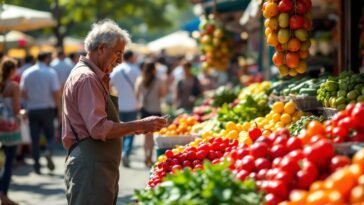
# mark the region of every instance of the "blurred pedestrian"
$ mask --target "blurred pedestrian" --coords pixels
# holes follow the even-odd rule
[[[72,65],[72,67],[78,63],[80,56],[81,55],[77,52],[72,52],[68,57],[67,59],[66,59],[68,63]]]
[[[182,65],[184,73],[184,76],[177,83],[175,90],[174,99],[176,109],[177,108],[182,108],[189,112],[192,111],[193,106],[195,101],[202,93],[202,88],[200,83],[197,77],[193,75],[191,71],[192,67],[192,63],[189,61],[184,60],[183,62],[182,60]]]
[[[116,90],[120,97],[118,101],[119,109],[120,121],[127,122],[136,120],[139,109],[136,97],[135,87],[135,83],[137,79],[141,74],[140,68],[136,64],[137,60],[136,55],[131,51],[126,51],[123,57],[125,62],[117,66],[110,75],[111,79],[111,84]],[[133,145],[134,135],[128,135],[123,138],[123,144],[122,163],[124,167],[130,167],[130,157],[132,150]]]
[[[9,58],[5,58],[2,62],[0,68],[0,96],[1,102],[5,104],[5,107],[9,108],[12,117],[17,117],[19,113],[20,109],[20,90],[18,84],[11,80],[16,76],[16,61]],[[7,139],[12,138],[12,140],[2,141],[2,148],[5,154],[5,164],[4,168],[0,182],[0,199],[2,205],[18,205],[14,201],[10,200],[7,195],[11,179],[12,173],[13,162],[15,158],[17,148],[16,139],[20,140],[21,139],[19,130],[12,132],[7,134]],[[17,127],[21,126],[16,120]],[[0,136],[4,135],[3,131]]]
[[[21,77],[25,70],[34,65],[35,64],[35,60],[33,56],[32,55],[28,55],[26,56],[25,56],[24,60],[24,64],[20,67],[19,68],[17,71],[19,76]]]
[[[66,57],[62,48],[57,51],[57,58],[52,61],[50,65],[56,72],[61,86],[61,92],[59,93],[62,93],[64,84],[68,77],[73,67],[73,65],[66,61]]]
[[[42,131],[45,135],[47,143],[46,147],[47,151],[45,155],[47,162],[47,167],[52,171],[56,168],[52,160],[52,156],[54,140],[54,121],[57,112],[59,122],[61,118],[59,94],[60,86],[57,75],[53,68],[49,67],[51,59],[51,53],[43,52],[37,56],[38,61],[35,65],[27,69],[23,74],[20,85],[22,91],[22,95],[27,103],[27,107],[32,143],[32,154],[34,161],[34,170],[37,174],[41,174],[40,169],[41,167],[39,162],[40,154],[39,143],[40,135]]]
[[[120,29],[116,23],[110,20],[105,20],[98,23],[94,24],[92,29],[88,34],[85,40],[85,48],[87,52],[87,56],[81,56],[79,63],[74,68],[66,82],[63,97],[63,144],[68,151],[68,155],[65,165],[65,174],[66,194],[69,205],[79,205],[83,204],[92,205],[107,205],[116,204],[118,193],[119,171],[119,167],[121,159],[121,137],[133,134],[142,134],[157,131],[166,125],[166,120],[160,117],[151,117],[136,121],[128,122],[120,122],[119,118],[117,98],[110,95],[109,88],[109,75],[117,64],[122,63],[122,56],[125,46],[130,40],[128,33],[124,30]],[[123,95],[122,100],[128,100]]]
[[[142,75],[137,79],[136,84],[136,88],[135,88],[137,96],[138,101],[141,105],[141,117],[144,118],[151,116],[161,116],[161,101],[163,97],[167,94],[167,90],[166,85],[164,81],[160,76],[159,78],[157,72],[156,68],[156,64],[150,60],[145,62],[142,71]],[[151,167],[153,163],[152,161],[153,151],[153,133],[149,133],[145,135],[144,151],[145,153],[145,164],[147,167]]]

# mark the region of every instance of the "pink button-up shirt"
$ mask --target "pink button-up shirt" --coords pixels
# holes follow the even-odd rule
[[[65,84],[63,94],[63,109],[62,132],[62,139],[64,147],[68,149],[74,144],[76,143],[76,139],[71,129],[70,124],[74,128],[80,140],[86,138],[90,137],[96,140],[102,140],[104,141],[108,138],[107,135],[112,128],[114,122],[107,120],[106,105],[108,92],[102,86],[101,82],[103,83],[105,88],[108,88],[109,82],[109,75],[105,73],[89,60],[82,55],[79,62],[72,71]],[[88,66],[89,66],[93,69],[91,70]]]

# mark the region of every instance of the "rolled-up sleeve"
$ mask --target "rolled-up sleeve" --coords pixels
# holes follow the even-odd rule
[[[77,95],[78,109],[81,116],[86,126],[86,127],[92,138],[105,141],[107,139],[107,135],[111,130],[114,122],[107,119],[106,106],[106,101],[104,92],[98,83],[97,79],[88,77],[83,79],[78,82],[77,87]]]

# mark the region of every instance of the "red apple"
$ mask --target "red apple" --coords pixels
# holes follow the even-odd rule
[[[290,23],[290,28],[295,30],[303,27],[304,22],[304,18],[301,16],[295,15],[290,17],[290,20],[289,25]]]
[[[281,12],[290,12],[292,10],[293,6],[292,1],[290,0],[283,0],[279,3],[278,8],[280,11]]]
[[[305,14],[307,10],[307,8],[304,2],[302,1],[296,1],[296,6],[295,4],[296,8],[296,12],[299,14]]]

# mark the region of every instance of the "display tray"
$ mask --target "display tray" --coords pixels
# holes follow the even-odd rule
[[[328,108],[324,107],[323,110],[325,112],[323,112],[326,119],[331,119],[335,114],[339,112],[339,110],[332,108]]]
[[[335,149],[336,153],[344,155],[351,156],[361,149],[364,148],[364,142],[346,142],[342,143],[337,143],[333,144]]]
[[[158,148],[163,149],[167,149],[174,148],[178,145],[185,145],[193,141],[200,136],[195,135],[181,136],[166,136],[156,135],[155,138],[155,142]]]
[[[317,100],[316,97],[312,96],[292,96],[294,95],[290,96],[292,100],[296,105],[298,109],[302,111],[306,111],[318,109],[323,107],[322,103]]]

